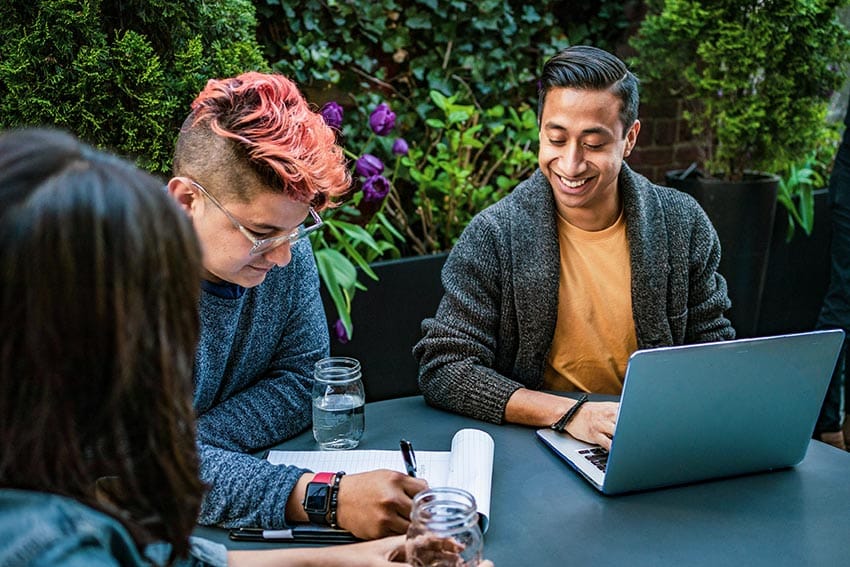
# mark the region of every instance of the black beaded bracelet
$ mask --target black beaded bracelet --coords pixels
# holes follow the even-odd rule
[[[336,473],[331,490],[329,512],[329,525],[333,528],[338,528],[337,519],[337,511],[339,487],[341,479],[346,473],[343,470]]]
[[[559,432],[564,432],[567,425],[573,418],[581,406],[588,401],[589,397],[587,394],[583,394],[569,410],[556,422],[551,425],[550,428]]]

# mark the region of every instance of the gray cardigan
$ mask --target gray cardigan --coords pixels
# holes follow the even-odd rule
[[[427,401],[434,406],[500,424],[509,398],[521,386],[539,390],[557,319],[560,261],[554,198],[550,184],[539,169],[508,196],[478,214],[465,229],[447,260],[441,275],[445,292],[435,317],[422,322],[423,337],[413,349],[420,366],[419,384]],[[722,313],[731,306],[724,278],[716,272],[720,257],[719,239],[706,214],[692,197],[672,189],[655,185],[623,164],[618,183],[623,200],[630,250],[633,312],[639,349],[735,338],[734,329]]]

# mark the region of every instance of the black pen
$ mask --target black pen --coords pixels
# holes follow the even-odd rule
[[[321,526],[306,525],[308,526],[297,526],[287,529],[238,528],[230,530],[229,538],[235,540],[304,543],[349,543],[358,541],[351,533],[344,530]]]
[[[417,466],[416,465],[416,459],[412,444],[412,443],[404,439],[400,439],[400,446],[407,474],[411,477],[416,477]]]

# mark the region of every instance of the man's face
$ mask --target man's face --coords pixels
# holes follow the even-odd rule
[[[621,100],[607,90],[583,90],[568,88],[553,88],[547,93],[541,115],[539,136],[540,146],[538,158],[539,166],[551,184],[559,213],[571,223],[585,230],[601,230],[614,223],[619,213],[619,197],[617,191],[617,180],[624,157],[629,155],[636,141],[640,125],[637,120],[623,137],[623,127],[619,117]]]
[[[215,180],[195,180],[185,177],[174,177],[169,184],[169,190],[191,218],[202,247],[204,267],[207,273],[205,277],[212,281],[225,281],[248,288],[256,286],[263,282],[269,270],[276,265],[285,266],[291,259],[290,243],[285,243],[264,253],[251,255],[252,242],[239,230],[222,210],[190,182],[195,181],[211,193],[236,221],[248,230],[257,240],[287,234],[298,227],[307,217],[309,210],[308,204],[293,200],[282,194],[256,187],[248,194],[253,196],[247,204],[226,196],[226,192],[215,186]]]

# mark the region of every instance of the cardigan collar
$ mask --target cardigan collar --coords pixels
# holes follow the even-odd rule
[[[550,344],[557,319],[560,267],[560,254],[557,230],[557,214],[551,185],[538,168],[528,180],[518,186],[511,195],[520,210],[511,228],[511,238],[515,245],[513,257],[514,291],[519,327],[522,331],[539,334],[541,341],[531,341],[532,344]],[[667,304],[668,251],[665,215],[655,188],[646,178],[635,173],[624,162],[618,180],[618,186],[623,202],[631,262],[633,311],[639,348],[660,344],[670,332],[664,310],[656,306]],[[540,296],[554,298],[554,301],[539,301]],[[542,353],[527,353],[534,356]]]

